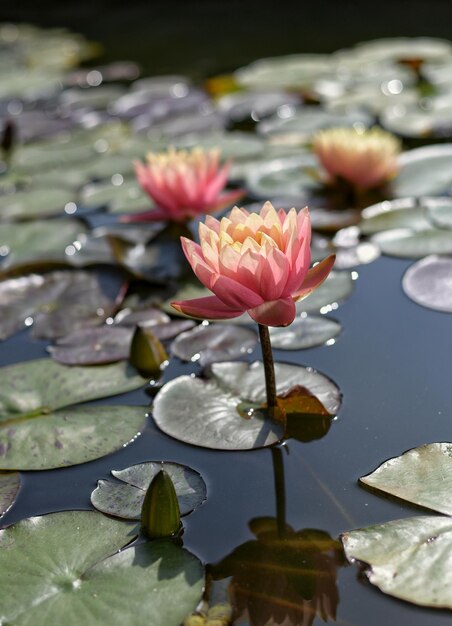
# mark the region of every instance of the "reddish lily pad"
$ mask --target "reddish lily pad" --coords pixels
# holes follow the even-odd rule
[[[108,325],[96,328],[89,328],[77,330],[57,340],[56,345],[48,348],[52,358],[61,363],[68,365],[89,365],[110,363],[128,359],[133,332],[132,328]]]

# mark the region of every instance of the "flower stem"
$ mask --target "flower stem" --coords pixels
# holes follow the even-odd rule
[[[258,324],[261,347],[263,359],[265,377],[267,401],[267,406],[271,411],[278,406],[277,402],[276,385],[272,350],[268,326]]]

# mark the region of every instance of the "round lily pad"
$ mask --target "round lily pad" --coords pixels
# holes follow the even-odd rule
[[[439,228],[449,229],[452,230],[452,200],[448,198],[438,198],[434,199],[432,198],[427,208],[428,217],[431,221],[433,225]]]
[[[17,472],[0,472],[0,518],[7,512],[14,502],[17,496],[20,486],[20,474]]]
[[[226,362],[212,364],[207,372],[208,379],[195,378],[190,376],[181,376],[167,383],[156,396],[153,409],[154,420],[162,431],[178,440],[203,447],[227,450],[246,450],[272,445],[284,437],[284,425],[269,420],[264,411],[258,408],[250,412],[243,408],[250,405],[262,405],[265,401],[265,383],[262,363]],[[275,363],[275,369],[278,393],[283,393],[298,384],[306,388],[319,399],[329,413],[336,414],[340,406],[341,394],[335,384],[325,376],[310,368],[279,363]]]
[[[274,327],[270,328],[270,336],[273,348],[284,350],[291,350],[306,349],[322,345],[328,343],[334,343],[334,338],[338,336],[341,331],[341,326],[337,321],[324,317],[312,316],[308,315],[303,317],[296,318],[288,327]]]
[[[352,562],[357,561],[368,564],[367,575],[371,583],[377,586],[385,593],[416,604],[435,607],[452,608],[452,521],[449,517],[437,516],[425,516],[393,521],[387,523],[345,533],[342,539],[347,558]]]
[[[245,67],[241,68],[234,73],[234,78],[239,84],[249,88],[261,89],[266,88],[285,88],[290,87],[299,89],[303,86],[308,86],[321,77],[330,73],[332,68],[332,60],[329,55],[321,54],[298,54],[285,56],[260,59]]]
[[[385,201],[368,207],[362,211],[362,219],[359,225],[361,232],[365,235],[372,235],[384,231],[405,228],[415,231],[425,230],[431,228],[432,224],[428,217],[427,209],[428,203],[427,199],[419,199],[410,197],[389,201]]]
[[[359,479],[364,484],[412,503],[448,515],[452,515],[452,443],[431,443],[412,449],[397,457],[390,459],[384,463],[372,473]]]
[[[85,208],[97,208],[107,206],[108,210],[113,213],[139,212],[152,208],[153,204],[152,200],[142,191],[136,180],[124,180],[119,185],[111,182],[95,183],[88,185],[81,190],[80,197],[80,204]],[[122,180],[119,177],[118,181]]]
[[[86,228],[80,221],[73,219],[51,219],[47,220],[36,220],[26,223],[14,224],[6,223],[1,225],[0,232],[0,269],[9,269],[27,263],[46,260],[61,260],[64,256],[66,248],[74,243],[80,234],[86,232]]]
[[[0,215],[2,220],[27,220],[42,217],[48,217],[57,214],[64,215],[65,207],[70,203],[74,204],[74,193],[68,189],[55,187],[45,189],[39,187],[28,189],[11,194],[0,196]]]
[[[336,271],[332,270],[324,282],[306,298],[296,303],[296,308],[298,313],[319,313],[317,312],[325,313],[332,309],[337,308],[338,304],[348,298],[352,293],[354,286],[354,282],[351,274],[346,271]]]
[[[452,257],[431,255],[417,262],[408,268],[404,275],[402,282],[403,289],[407,296],[418,304],[431,309],[452,313],[452,285],[451,281],[452,271]]]
[[[392,190],[395,197],[439,195],[447,195],[452,188],[452,144],[442,144],[419,148],[405,152],[399,158],[400,170],[397,176],[392,182]]]
[[[264,141],[255,134],[235,131],[233,132],[222,132],[194,134],[187,136],[176,142],[177,147],[186,148],[200,147],[206,150],[219,149],[222,160],[230,160],[228,159],[241,160],[254,158],[262,153],[264,148]]]
[[[35,517],[20,522],[2,532],[0,540],[0,583],[2,590],[0,613],[5,622],[47,626],[64,621],[65,626],[80,626],[80,617],[91,626],[121,626],[132,623],[136,626],[179,626],[200,600],[204,584],[203,569],[198,559],[172,542],[163,540],[126,547],[137,535],[137,525],[112,519],[97,512],[75,511]]]
[[[452,231],[447,230],[431,228],[419,231],[413,231],[410,229],[396,229],[379,233],[372,237],[372,241],[379,246],[383,254],[404,258],[410,258],[417,259],[434,253],[441,254],[452,254]]]
[[[86,328],[75,331],[59,339],[54,346],[50,346],[48,350],[54,360],[69,365],[89,365],[109,363],[128,359],[130,352],[130,346],[134,330],[126,327],[108,325],[96,328]]]
[[[110,480],[99,480],[97,488],[91,493],[91,503],[99,510],[107,514],[122,518],[139,520],[144,499],[147,490],[152,480],[161,469],[165,470],[171,478],[178,498],[180,514],[187,515],[204,502],[206,498],[206,485],[200,474],[187,466],[169,462],[155,462],[151,461],[135,465],[122,470],[112,470],[112,475],[123,482],[114,482]]]
[[[145,380],[129,365],[121,363],[96,367],[70,367],[59,364],[49,358],[32,360],[0,368],[0,423],[15,420],[19,421],[44,416],[55,410],[77,403],[119,394],[134,390],[145,384]]]
[[[39,413],[22,415],[6,419],[0,418],[0,469],[41,470],[65,467],[87,462],[104,456],[124,447],[134,440],[141,432],[145,425],[147,408],[137,406],[93,406],[87,405],[67,408],[63,410],[44,409]]]
[[[319,183],[311,173],[318,167],[317,158],[310,152],[301,152],[298,156],[282,158],[264,162],[261,166],[251,169],[246,179],[246,187],[253,196],[264,198],[286,195],[295,196],[301,199],[306,197],[315,190],[319,188]]]
[[[211,324],[207,325],[201,324],[190,330],[179,335],[173,342],[171,346],[171,353],[185,361],[197,361],[203,366],[216,361],[223,361],[239,357],[252,351],[257,343],[257,335],[252,329],[236,327],[220,324]]]

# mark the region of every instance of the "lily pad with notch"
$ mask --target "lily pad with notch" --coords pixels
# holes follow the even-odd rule
[[[203,379],[186,376],[179,377],[167,383],[156,396],[153,409],[154,420],[162,431],[178,440],[203,447],[227,450],[245,450],[269,446],[283,439],[285,432],[285,425],[269,419],[263,407],[266,399],[263,366],[261,362],[226,362],[212,364],[205,372],[207,378]],[[341,403],[341,393],[334,383],[324,375],[310,368],[276,362],[275,367],[278,395],[284,394],[297,384],[304,387],[319,400],[329,414],[336,415]]]
[[[292,324],[286,327],[270,327],[270,336],[273,348],[283,350],[292,350],[307,349],[326,344],[334,341],[341,331],[341,326],[339,322],[325,317],[307,315],[296,318]]]
[[[97,488],[91,493],[91,501],[93,506],[104,513],[122,518],[139,520],[144,499],[147,490],[152,480],[161,469],[165,470],[171,478],[178,498],[180,514],[185,515],[190,513],[204,502],[206,498],[206,484],[199,473],[187,466],[176,463],[159,461],[151,461],[131,466],[122,470],[112,470],[112,475],[119,481],[99,480]]]
[[[21,485],[20,474],[17,472],[0,472],[0,518],[7,512],[14,503],[17,497]]]
[[[146,408],[137,406],[70,406],[78,403],[128,392],[143,386],[145,382],[130,365],[123,363],[92,367],[68,367],[49,359],[40,359],[0,368],[0,470],[22,469],[27,470],[48,469],[76,464],[95,459],[117,450],[133,440],[143,428],[146,418]]]
[[[201,598],[204,584],[203,568],[199,560],[186,550],[167,540],[160,540],[128,546],[137,536],[139,529],[136,524],[112,519],[97,512],[73,511],[52,514],[23,520],[3,531],[0,540],[0,582],[3,592],[0,601],[0,613],[8,623],[32,623],[36,626],[46,626],[50,623],[59,623],[63,614],[65,626],[80,626],[80,615],[91,626],[119,626],[133,621],[134,626],[178,626],[197,604]],[[27,567],[24,571],[23,552],[27,553]]]

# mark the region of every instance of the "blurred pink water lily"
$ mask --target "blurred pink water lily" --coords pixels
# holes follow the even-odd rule
[[[176,222],[185,222],[199,215],[210,213],[232,204],[243,196],[241,189],[222,193],[227,181],[229,166],[219,164],[220,154],[218,150],[205,151],[199,147],[189,151],[171,149],[163,153],[149,153],[145,164],[140,161],[135,162],[135,172],[140,185],[156,204],[158,208],[136,215],[123,217],[123,221],[133,222],[142,221],[166,220]]]
[[[377,127],[367,130],[359,131],[353,128],[332,128],[320,131],[313,137],[313,149],[327,173],[330,181],[334,182],[338,178],[343,179],[358,189],[370,189],[381,185],[387,182],[397,174],[399,169],[398,157],[401,147],[399,140],[391,134]]]
[[[311,228],[309,213],[307,207],[298,213],[293,207],[287,214],[282,208],[277,212],[270,202],[266,202],[259,213],[250,213],[242,208],[234,207],[228,216],[219,220],[207,215],[205,223],[200,223],[199,230],[200,245],[186,238],[181,238],[184,252],[198,279],[215,294],[209,297],[173,302],[173,307],[190,316],[205,319],[223,319],[236,317],[247,311],[253,320],[264,326],[286,326],[295,319],[295,302],[307,296],[325,280],[334,264],[335,256],[331,255],[310,269],[311,254],[310,250]]]

